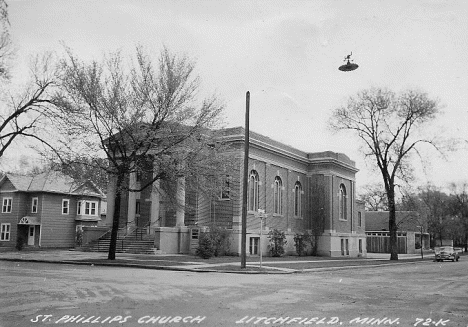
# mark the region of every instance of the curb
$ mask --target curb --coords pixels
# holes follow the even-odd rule
[[[185,268],[178,266],[177,267],[171,266],[153,266],[138,264],[133,264],[129,263],[125,264],[119,263],[110,263],[100,262],[98,263],[86,261],[64,260],[56,261],[58,260],[34,259],[8,258],[0,258],[0,261],[19,262],[44,263],[61,264],[67,264],[89,266],[117,267],[126,268],[153,269],[154,270],[179,271],[203,273],[220,273],[243,274],[262,274],[281,275],[314,272],[331,271],[362,268],[375,268],[385,266],[403,265],[429,262],[433,261],[421,261],[399,262],[370,265],[360,265],[331,267],[321,267],[305,269],[295,269],[291,271],[277,271],[273,270],[265,271],[247,271],[207,269],[205,268],[198,269],[194,268]]]
[[[108,263],[98,263],[83,261],[66,260],[59,261],[55,260],[35,259],[28,259],[6,258],[0,258],[0,261],[19,262],[41,263],[62,264],[67,264],[89,266],[98,266],[113,267],[130,268],[149,269],[156,270],[179,271],[203,273],[226,273],[249,274],[290,274],[298,272],[296,271],[289,272],[281,271],[241,271],[227,270],[205,269],[186,268],[170,266],[153,266],[134,264]]]

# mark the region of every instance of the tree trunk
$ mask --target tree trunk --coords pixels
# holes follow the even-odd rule
[[[124,179],[124,175],[120,172],[117,177],[117,178],[114,207],[113,221],[112,225],[110,245],[109,244],[108,260],[115,260],[116,254],[117,239],[118,235],[120,216],[121,196],[121,192],[122,186]]]
[[[389,217],[389,223],[390,245],[390,260],[398,260],[398,243],[397,234],[396,213],[394,187],[390,187],[387,194],[388,195]]]

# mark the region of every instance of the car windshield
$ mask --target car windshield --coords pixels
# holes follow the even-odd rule
[[[435,249],[436,253],[445,252],[453,252],[453,248],[451,247],[440,247]]]

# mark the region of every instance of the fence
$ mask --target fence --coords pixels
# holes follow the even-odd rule
[[[376,233],[374,234],[367,234],[366,239],[367,237],[367,253],[390,253],[390,237],[388,233]],[[398,235],[397,238],[398,254],[407,254],[407,235]]]

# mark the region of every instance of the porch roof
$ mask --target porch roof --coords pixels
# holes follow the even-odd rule
[[[22,217],[18,223],[20,225],[41,225],[41,222],[40,217],[30,216],[24,216],[23,219]]]

